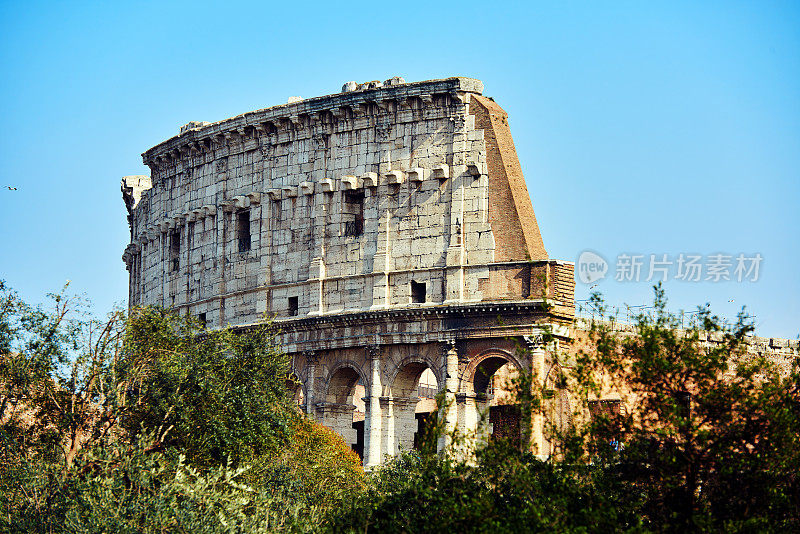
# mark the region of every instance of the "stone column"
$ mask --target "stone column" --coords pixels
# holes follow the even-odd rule
[[[385,398],[381,400],[386,406],[386,420],[388,428],[386,433],[387,441],[387,448],[386,453],[393,456],[398,454],[401,449],[408,451],[413,448],[414,438],[417,425],[415,415],[415,409],[418,399],[416,398]]]
[[[457,410],[456,395],[458,388],[458,354],[456,348],[455,340],[448,340],[443,343],[442,349],[446,364],[445,390],[444,405],[440,408],[439,417],[443,419],[444,423],[443,427],[444,431],[444,435],[440,436],[437,449],[440,453],[452,442],[452,436],[457,424]]]
[[[546,353],[542,333],[537,332],[530,336],[525,336],[524,339],[531,356],[531,387],[541,390],[544,384],[546,369]],[[530,436],[527,448],[541,459],[546,459],[545,451],[550,450],[547,446],[544,434],[544,425],[545,423],[543,414],[540,411],[532,413],[530,422],[524,421],[519,422],[523,425],[530,424]]]
[[[491,433],[488,418],[488,399],[485,395],[481,395],[464,393],[456,393],[456,399],[458,414],[458,429],[460,434],[469,438],[469,445],[473,445],[478,449],[488,444],[488,440]]]
[[[315,403],[314,393],[315,383],[315,378],[319,357],[318,352],[314,350],[303,350],[303,356],[305,357],[307,373],[306,394],[306,412],[311,419],[315,419],[314,409]]]
[[[364,436],[365,440],[364,449],[364,466],[368,469],[380,464],[382,460],[381,442],[382,426],[382,412],[380,401],[382,391],[381,376],[381,350],[379,345],[373,345],[366,348],[366,356],[370,373],[370,380],[365,407],[365,423]]]

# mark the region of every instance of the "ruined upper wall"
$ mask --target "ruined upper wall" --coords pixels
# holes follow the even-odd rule
[[[463,103],[468,93],[482,94],[483,84],[479,80],[460,77],[407,83],[398,77],[383,83],[374,82],[351,86],[347,84],[342,88],[345,92],[312,98],[245,113],[232,118],[213,123],[199,122],[190,123],[193,127],[182,130],[180,134],[155,146],[142,154],[144,163],[153,169],[190,154],[224,144],[230,138],[276,134],[277,142],[288,142],[294,131],[317,128],[328,129],[338,122],[385,114],[416,110],[432,103],[435,97],[450,97]],[[354,123],[353,127],[358,128],[360,124]]]
[[[482,83],[464,77],[405,84],[397,77],[382,84],[345,84],[344,92],[260,110],[215,123],[188,123],[179,134],[142,154],[152,173],[152,187],[143,191],[137,204],[130,203],[132,242],[124,256],[131,273],[130,304],[162,304],[204,315],[212,325],[255,321],[262,312],[302,316],[413,305],[432,305],[541,297],[540,279],[568,280],[565,284],[547,286],[565,302],[571,301],[571,267],[547,259],[503,111],[481,96]]]

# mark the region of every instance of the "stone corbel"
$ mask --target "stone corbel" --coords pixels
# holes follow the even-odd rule
[[[228,200],[223,200],[220,204],[220,208],[225,212],[231,212],[235,210],[237,202],[236,199],[230,199]]]
[[[386,183],[392,185],[398,185],[403,183],[405,176],[404,172],[400,170],[390,170],[385,173],[386,179]]]
[[[200,208],[204,210],[206,216],[214,216],[216,213],[216,206],[212,205],[207,205],[202,208]]]
[[[480,177],[483,173],[481,171],[479,164],[474,162],[468,162],[467,165],[467,173],[476,178]]]
[[[469,94],[464,92],[456,92],[450,94],[451,99],[459,103],[460,104],[466,104],[469,98]]]
[[[284,186],[282,189],[283,198],[293,198],[297,196],[298,192],[298,191],[296,187],[288,186]]]
[[[374,172],[368,172],[360,176],[363,187],[377,187],[379,182],[378,181],[378,174]]]
[[[354,190],[358,189],[358,177],[350,175],[345,175],[340,178],[342,190]]]
[[[432,170],[434,178],[441,180],[445,180],[450,178],[450,170],[448,164],[443,164],[435,166]]]
[[[338,107],[330,110],[331,115],[338,121],[341,120],[346,119],[346,112],[344,108],[342,107]]]
[[[323,192],[328,193],[334,192],[335,190],[335,184],[334,180],[325,178],[327,179],[323,179],[319,182]]]
[[[191,211],[191,213],[194,218],[194,220],[200,220],[204,218],[206,214],[204,209],[203,208],[199,208]]]
[[[418,167],[408,170],[408,178],[409,182],[421,182],[425,180],[427,173],[427,169]]]
[[[384,100],[377,100],[373,103],[375,103],[380,112],[388,114],[392,112],[392,103],[395,102],[391,99],[386,99]]]
[[[303,122],[300,116],[298,115],[292,115],[287,118],[287,121],[291,124],[294,129],[298,130],[303,128]]]
[[[301,194],[306,195],[312,195],[314,192],[314,187],[315,183],[311,182],[304,181],[299,184],[299,190]]]
[[[270,198],[270,199],[274,201],[283,199],[282,198],[282,190],[280,189],[275,188],[267,190],[267,194]]]

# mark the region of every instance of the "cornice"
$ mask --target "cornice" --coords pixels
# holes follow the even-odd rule
[[[531,299],[525,300],[482,302],[463,304],[446,304],[434,306],[393,308],[381,310],[350,311],[327,315],[303,317],[299,318],[274,320],[273,324],[284,334],[320,329],[353,326],[362,326],[366,324],[387,324],[394,320],[406,322],[433,319],[471,318],[502,315],[507,317],[517,315],[545,315],[555,319],[571,320],[572,316],[566,313],[562,314],[560,308],[564,307],[563,303],[551,300]],[[259,323],[233,326],[234,330],[250,329]]]
[[[317,97],[249,112],[214,123],[200,123],[157,145],[142,154],[144,164],[154,170],[164,165],[186,157],[212,151],[221,146],[254,138],[266,138],[266,143],[270,143],[270,137],[283,131],[299,131],[310,130],[319,126],[330,127],[342,120],[354,120],[360,117],[386,115],[405,110],[419,109],[434,104],[435,96],[447,97],[446,103],[466,104],[468,94],[482,94],[483,84],[479,80],[461,77],[443,79],[399,84],[352,91]]]

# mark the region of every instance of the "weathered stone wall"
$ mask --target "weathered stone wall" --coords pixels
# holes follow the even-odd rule
[[[487,391],[490,375],[526,368],[545,381],[554,363],[536,340],[546,325],[566,341],[574,312],[573,264],[547,258],[503,109],[482,95],[481,82],[461,77],[407,84],[397,77],[382,83],[346,84],[341,93],[253,112],[216,123],[193,122],[182,127],[179,134],[142,154],[153,176],[124,178],[122,188],[131,226],[131,242],[123,257],[130,272],[130,304],[158,304],[198,316],[212,329],[230,324],[245,329],[265,313],[275,316],[281,345],[292,357],[297,399],[310,416],[337,431],[363,455],[366,466],[379,464],[385,455],[413,446],[421,415],[432,412],[431,389],[445,390],[448,408],[441,414],[449,428],[489,438],[490,431],[479,414],[496,402]],[[541,421],[533,421],[531,449],[546,455]],[[437,383],[420,394],[420,380],[424,373]],[[530,349],[517,355],[519,345]]]
[[[177,136],[145,152],[143,158],[152,171],[152,188],[145,188],[140,177],[127,177],[123,184],[131,221],[132,243],[124,255],[131,274],[131,304],[160,304],[204,316],[210,326],[253,323],[265,312],[288,317],[421,304],[427,305],[541,297],[543,288],[531,290],[530,269],[571,269],[571,265],[548,261],[508,129],[506,114],[493,102],[480,96],[483,84],[473,79],[454,78],[407,84],[393,78],[380,87],[359,89],[248,113],[219,123],[189,123]],[[240,250],[242,216],[249,220],[249,250]],[[412,295],[412,281],[417,287],[424,295]]]

